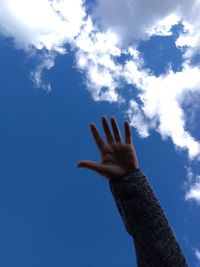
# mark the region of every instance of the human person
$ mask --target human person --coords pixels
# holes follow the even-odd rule
[[[102,138],[94,123],[89,124],[91,131],[101,156],[100,163],[88,160],[81,160],[76,166],[80,168],[86,168],[96,172],[108,180],[110,188],[115,200],[118,209],[126,228],[127,232],[133,237],[136,253],[137,263],[138,267],[188,267],[185,257],[177,241],[164,212],[155,194],[143,172],[139,169],[139,165],[132,139],[131,128],[128,121],[124,121],[125,135],[125,141],[123,142],[120,130],[115,117],[111,117],[110,121],[112,126],[112,131],[106,118],[104,115],[102,118],[102,125],[104,130],[106,141]]]

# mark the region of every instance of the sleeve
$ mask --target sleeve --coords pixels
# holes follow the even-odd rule
[[[109,181],[110,188],[116,202],[117,207],[127,230],[134,240],[138,267],[188,267],[184,256],[174,234],[171,229],[163,210],[146,178],[141,171],[138,169],[130,174],[117,180]]]

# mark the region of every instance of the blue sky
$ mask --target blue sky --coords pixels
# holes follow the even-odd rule
[[[82,159],[100,160],[89,130],[89,122],[95,122],[101,131],[100,119],[101,115],[116,116],[122,129],[124,119],[128,119],[133,127],[134,142],[138,155],[140,167],[147,176],[165,211],[178,240],[182,247],[190,266],[200,266],[199,210],[200,196],[200,182],[199,109],[198,102],[200,90],[199,42],[197,31],[199,22],[192,19],[194,10],[185,14],[188,9],[188,1],[182,1],[182,7],[176,12],[179,1],[169,2],[169,6],[158,6],[153,10],[149,9],[144,20],[140,19],[147,7],[145,1],[140,1],[136,11],[132,8],[132,13],[128,15],[125,0],[123,7],[121,1],[100,1],[94,7],[93,2],[84,4],[78,0],[71,6],[64,0],[54,9],[63,13],[64,20],[52,13],[48,0],[41,1],[42,5],[36,21],[29,20],[29,7],[22,0],[18,1],[19,6],[10,5],[10,0],[4,0],[0,6],[4,12],[0,17],[0,72],[0,160],[1,164],[0,173],[0,266],[5,267],[47,267],[51,266],[92,267],[107,267],[136,266],[135,253],[132,239],[126,232],[110,191],[107,181],[94,173],[76,168],[76,163]],[[35,1],[32,7],[32,13],[38,7],[39,2]],[[182,27],[190,29],[187,25],[193,26],[193,31],[184,32]],[[83,15],[88,4],[92,6],[87,15]],[[39,17],[43,14],[46,18],[45,24]],[[130,22],[139,23],[134,27],[130,27]],[[65,8],[72,11],[64,13]],[[116,17],[120,9],[120,17]],[[143,28],[150,34],[145,34]]]

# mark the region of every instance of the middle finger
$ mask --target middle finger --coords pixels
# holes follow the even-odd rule
[[[105,116],[103,116],[102,119],[102,123],[104,130],[106,138],[108,143],[114,143],[114,139],[109,126],[107,120]]]

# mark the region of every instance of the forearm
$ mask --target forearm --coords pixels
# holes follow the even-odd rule
[[[115,181],[110,181],[110,187],[116,202],[119,211],[125,224],[127,231],[134,239],[136,251],[138,266],[141,267],[184,267],[188,266],[178,243],[176,240],[167,220],[166,216],[145,176],[138,170],[132,174]]]

